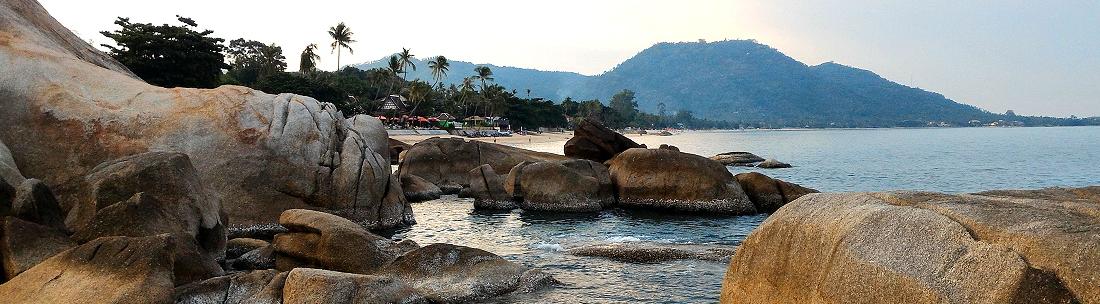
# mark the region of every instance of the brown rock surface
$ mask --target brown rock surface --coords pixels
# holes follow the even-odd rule
[[[417,290],[432,302],[447,303],[476,301],[513,292],[528,292],[557,282],[546,274],[506,260],[494,254],[475,248],[445,244],[432,244],[402,255],[377,273],[405,282]]]
[[[402,282],[387,277],[370,275],[344,273],[319,269],[297,268],[289,272],[283,290],[283,304],[322,304],[361,303],[430,303],[414,289]]]
[[[496,173],[491,165],[486,164],[476,167],[468,172],[468,181],[469,185],[467,195],[475,200],[474,204],[475,208],[482,209],[511,209],[506,207],[515,206],[512,202],[512,198],[505,190],[503,184],[503,179],[500,175]]]
[[[582,159],[573,160],[542,162],[528,164],[510,172],[507,178],[513,183],[510,187],[512,191],[511,196],[519,198],[518,206],[524,210],[539,211],[586,212],[598,211],[615,204],[615,190],[612,184],[607,167],[600,163]]]
[[[755,214],[757,210],[730,172],[721,164],[700,156],[666,149],[630,149],[619,154],[608,162],[611,179],[615,185],[618,197],[618,205],[625,208],[635,208],[658,209],[688,212],[703,212],[723,214]]]
[[[418,176],[440,187],[445,194],[456,194],[464,187],[468,186],[468,172],[473,169],[484,164],[490,164],[498,175],[502,175],[516,165],[524,161],[564,160],[565,156],[527,150],[496,144],[477,141],[466,141],[460,138],[432,138],[415,144],[411,149],[406,151],[398,172],[402,177],[410,174]]]
[[[619,153],[632,148],[643,148],[646,146],[638,144],[632,140],[592,120],[586,119],[580,122],[575,128],[574,133],[574,137],[567,141],[564,148],[565,155],[572,158],[586,159],[602,163],[612,158]]]
[[[41,181],[37,179],[25,179],[16,189],[16,195],[11,204],[11,215],[29,221],[57,229],[63,230],[66,228],[64,224],[64,213],[61,209],[60,204],[50,189]]]
[[[747,152],[726,152],[710,157],[711,159],[728,166],[732,165],[735,166],[754,166],[754,164],[765,161],[766,160],[754,154]]]
[[[0,294],[6,303],[170,303],[173,289],[173,272],[172,237],[166,234],[148,237],[104,237],[65,251],[54,256],[22,273],[6,283],[0,285]]]
[[[257,270],[216,277],[174,288],[173,297],[176,304],[277,304],[282,303],[283,289],[287,276],[287,272],[281,272],[273,270]]]
[[[0,279],[9,279],[51,257],[58,253],[77,246],[71,239],[60,230],[9,216],[0,220],[0,258],[3,268],[3,275]]]
[[[373,234],[351,221],[341,217],[312,210],[295,209],[284,211],[279,223],[290,231],[276,235],[273,243],[276,255],[276,268],[282,271],[288,271],[294,268],[303,267],[317,268],[352,273],[366,274],[374,272],[392,257],[384,249],[384,245],[391,241]]]
[[[748,172],[735,175],[736,180],[756,207],[757,211],[765,213],[775,212],[779,208],[788,203],[806,194],[819,192],[813,189],[806,188],[796,184],[772,178],[760,173],[754,172]]]
[[[924,192],[810,194],[788,204],[772,215],[743,242],[731,262],[722,290],[722,303],[795,302],[846,303],[1100,303],[1100,200],[1095,187],[1077,189],[1047,189],[1035,191],[1000,191],[971,195],[952,195]]]
[[[438,199],[442,196],[442,191],[438,186],[415,175],[408,174],[401,177],[402,188],[408,201],[417,202]]]
[[[331,105],[308,97],[289,94],[274,95],[238,86],[224,86],[214,89],[160,88],[140,81],[117,62],[99,52],[59,24],[34,0],[13,0],[0,3],[0,69],[0,133],[0,140],[6,144],[23,175],[42,178],[55,192],[66,210],[86,191],[85,175],[103,161],[150,151],[172,151],[189,155],[205,185],[226,199],[225,209],[234,225],[274,223],[282,210],[298,208],[337,210],[344,208],[382,209],[389,178],[388,141],[379,121],[367,116],[346,119]],[[355,218],[364,223],[406,224],[401,216],[395,219]]]

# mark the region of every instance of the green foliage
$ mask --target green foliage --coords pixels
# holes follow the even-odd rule
[[[330,46],[337,55],[337,67],[340,68],[340,51],[345,48],[348,49],[349,53],[354,54],[354,50],[349,46],[356,41],[351,38],[355,34],[341,21],[339,24],[329,29],[328,33],[333,42],[331,42]]]
[[[241,39],[230,40],[229,46],[226,50],[226,58],[230,60],[230,70],[225,74],[225,79],[232,80],[233,83],[244,85],[253,85],[259,78],[286,70],[286,59],[283,55],[282,48],[273,44],[266,44],[256,41]]]
[[[210,37],[211,30],[196,31],[197,24],[192,19],[176,16],[183,26],[161,25],[154,25],[147,23],[132,23],[129,18],[119,17],[114,23],[121,28],[112,32],[104,31],[100,33],[113,40],[117,46],[103,45],[109,50],[109,54],[147,82],[164,87],[179,87],[212,88],[220,84],[221,69],[228,67],[224,62],[222,39]]]
[[[309,44],[303,51],[300,56],[300,60],[299,71],[305,73],[309,73],[317,71],[317,63],[321,57],[317,54],[316,55],[317,44]]]

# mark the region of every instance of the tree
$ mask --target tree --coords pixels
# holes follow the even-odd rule
[[[634,123],[634,120],[638,113],[637,104],[635,100],[635,94],[633,91],[624,89],[612,97],[609,106],[615,112],[615,120],[607,122],[618,128],[627,126],[629,124]]]
[[[305,48],[301,54],[300,64],[299,71],[305,73],[309,73],[317,71],[317,63],[321,57],[314,52],[318,48],[317,44],[310,44]]]
[[[282,52],[282,48],[273,44],[265,44],[261,42],[241,39],[231,40],[226,52],[230,65],[230,71],[224,76],[232,83],[237,83],[248,86],[254,85],[259,78],[279,72],[285,71],[286,67],[285,57]]]
[[[337,54],[337,70],[340,70],[340,53],[341,49],[346,48],[348,49],[350,54],[354,54],[354,50],[350,47],[350,43],[357,42],[351,38],[354,34],[342,21],[339,24],[329,29],[328,33],[333,40],[330,46]]]
[[[397,55],[392,55],[389,57],[388,66],[388,70],[395,75],[395,76],[403,73],[403,68],[399,58]]]
[[[123,64],[141,78],[152,84],[165,87],[181,87],[212,88],[220,84],[221,70],[228,67],[224,62],[222,39],[209,36],[214,32],[209,30],[196,31],[197,24],[193,20],[176,15],[177,20],[185,26],[173,26],[166,24],[157,26],[147,23],[131,23],[129,18],[119,17],[114,23],[122,28],[113,32],[101,31],[103,35],[114,40],[117,46],[102,44],[108,49],[111,56]]]
[[[475,67],[475,74],[474,78],[480,80],[483,92],[487,87],[487,82],[490,82],[494,80],[492,76],[493,74],[490,68],[486,66],[479,66]]]
[[[450,66],[449,61],[443,56],[438,56],[429,63],[429,67],[432,71],[432,77],[437,83],[441,84],[443,79],[445,78]]]
[[[403,76],[403,80],[408,80],[407,77],[408,67],[411,67],[414,72],[416,70],[416,66],[413,60],[416,55],[411,54],[409,49],[403,48],[399,56],[400,61],[404,75]]]
[[[414,105],[410,112],[411,113],[415,113],[426,96],[431,92],[432,86],[425,82],[418,80],[416,80],[409,84],[408,91],[408,95],[410,103]]]

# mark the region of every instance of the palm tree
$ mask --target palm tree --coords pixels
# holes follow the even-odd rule
[[[403,80],[407,81],[407,74],[408,70],[407,68],[411,66],[413,71],[417,70],[416,69],[416,65],[413,61],[415,55],[411,54],[409,49],[403,48],[403,50],[399,56],[400,62],[404,73]]]
[[[352,37],[354,33],[341,21],[339,24],[329,29],[328,33],[333,40],[330,46],[337,54],[337,70],[340,70],[340,56],[341,58],[340,50],[344,48],[348,48],[349,53],[353,54],[353,50],[349,44],[356,42]]]
[[[495,80],[492,76],[493,74],[490,68],[486,66],[477,66],[474,71],[477,75],[474,76],[475,79],[479,79],[481,82],[482,91],[484,92],[487,86],[487,82]]]
[[[414,115],[416,112],[419,106],[423,101],[424,97],[431,91],[431,86],[424,82],[419,80],[415,80],[409,85],[408,89],[408,93],[410,102],[414,105],[413,109],[410,111],[410,115]]]
[[[393,77],[397,77],[397,75],[403,73],[403,68],[400,61],[399,57],[396,55],[390,55],[388,65],[388,70],[392,75]],[[392,85],[393,81],[391,81],[390,89],[388,90],[392,92],[394,90],[394,86]]]
[[[443,56],[437,56],[434,60],[429,62],[429,66],[432,71],[432,77],[442,88],[442,84],[441,80],[446,77],[446,75],[449,69],[449,61]]]
[[[314,52],[318,48],[317,44],[310,44],[305,48],[301,54],[300,65],[299,72],[307,73],[312,72],[316,70],[317,62],[321,57]]]
[[[464,111],[464,114],[468,114],[468,111],[466,111],[466,102],[468,98],[469,93],[475,91],[474,82],[473,77],[465,77],[462,82],[460,89],[460,93],[462,102],[462,107]]]

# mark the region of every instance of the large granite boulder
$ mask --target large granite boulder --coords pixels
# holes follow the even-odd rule
[[[334,106],[308,97],[290,94],[273,95],[239,86],[224,86],[214,89],[161,88],[143,82],[115,61],[94,49],[58,23],[34,0],[17,0],[0,2],[0,97],[0,136],[24,176],[40,177],[55,191],[67,212],[88,186],[84,178],[98,163],[148,151],[180,152],[189,155],[204,184],[224,199],[225,209],[233,224],[241,226],[275,222],[282,210],[299,208],[335,211],[350,208],[378,211],[386,204],[401,204],[384,200],[390,178],[388,140],[380,122],[366,115],[345,119]],[[394,226],[407,225],[402,214],[388,220],[378,213],[360,212],[356,221]]]
[[[73,232],[73,239],[82,243],[106,236],[124,236],[139,237],[167,233],[175,236],[176,270],[175,278],[180,284],[222,275],[222,270],[216,261],[224,256],[226,237],[225,218],[218,198],[206,189],[186,154],[167,152],[148,152],[106,162],[93,169],[86,179],[89,190],[86,200],[73,205],[66,222]]]
[[[11,152],[4,143],[0,140],[0,184],[6,184],[14,187],[22,183],[25,178],[19,170]]]
[[[511,196],[505,191],[503,178],[495,172],[491,165],[486,164],[476,167],[468,172],[469,187],[467,190],[467,196],[474,199],[474,206],[478,209],[511,209],[515,206]]]
[[[710,157],[710,159],[717,161],[722,164],[728,166],[746,166],[751,167],[758,163],[766,161],[765,159],[749,152],[726,152]]]
[[[962,195],[921,192],[810,194],[788,204],[772,215],[741,244],[732,260],[724,281],[721,295],[722,303],[799,302],[833,303],[1100,303],[1100,186],[1080,189],[1049,189],[1038,191],[1009,191]]]
[[[616,156],[608,162],[611,179],[616,188],[619,206],[626,208],[658,209],[687,212],[702,212],[720,214],[753,214],[758,212],[753,204],[728,170],[720,164],[701,156],[664,149],[629,149]]]
[[[76,246],[74,242],[63,232],[55,228],[45,226],[13,217],[8,216],[0,220],[0,260],[3,271],[0,281],[12,278],[60,252]]]
[[[282,300],[284,304],[330,304],[353,303],[430,303],[419,292],[403,282],[382,276],[345,273],[319,269],[297,268],[289,272],[283,290],[283,296]]]
[[[517,200],[519,208],[532,211],[589,212],[598,211],[615,204],[615,192],[607,167],[600,163],[583,159],[529,163],[515,166],[506,179],[509,184],[505,189],[510,190],[509,194]]]
[[[400,160],[401,153],[410,149],[411,149],[412,145],[406,143],[395,139],[389,138],[389,149],[390,153],[391,165],[398,165]]]
[[[438,186],[415,175],[409,174],[400,177],[403,191],[406,199],[411,202],[418,202],[439,199],[442,195],[442,191]]]
[[[557,283],[552,277],[538,270],[531,269],[509,261],[489,252],[475,248],[445,244],[432,244],[404,254],[380,270],[379,274],[407,283],[433,303],[473,302],[513,292],[528,292]]]
[[[260,304],[282,304],[283,290],[288,273],[274,270],[257,270],[216,277],[202,281],[176,287],[173,292],[174,302],[178,304],[243,304],[247,303]]]
[[[373,234],[346,218],[311,210],[296,209],[284,211],[278,222],[290,231],[276,235],[273,243],[276,255],[276,268],[284,272],[299,267],[317,268],[352,273],[367,274],[375,271],[392,258],[383,248],[391,241]]]
[[[774,212],[785,204],[797,199],[806,194],[819,192],[813,189],[800,186],[800,185],[772,178],[757,172],[748,172],[735,175],[735,179],[748,196],[755,206],[758,212],[767,213]]]
[[[65,214],[61,209],[60,204],[52,192],[41,180],[35,179],[24,179],[22,183],[15,189],[15,197],[11,200],[10,211],[10,215],[32,222],[44,225],[53,228],[65,230],[64,219]]]
[[[497,144],[478,141],[469,141],[459,138],[432,138],[415,144],[411,149],[407,150],[398,170],[400,176],[416,175],[440,187],[445,194],[456,194],[463,188],[469,186],[468,173],[473,169],[484,164],[490,164],[498,175],[502,175],[516,165],[524,161],[564,160],[564,156],[521,149]]]
[[[612,158],[619,153],[632,148],[645,148],[645,146],[638,144],[632,140],[590,119],[586,119],[578,123],[574,130],[574,137],[567,141],[564,148],[565,155],[572,158],[586,159],[602,163]]]
[[[0,285],[0,292],[4,303],[170,303],[174,285],[173,272],[172,236],[166,234],[147,237],[104,237],[62,252],[23,272],[6,283]]]

